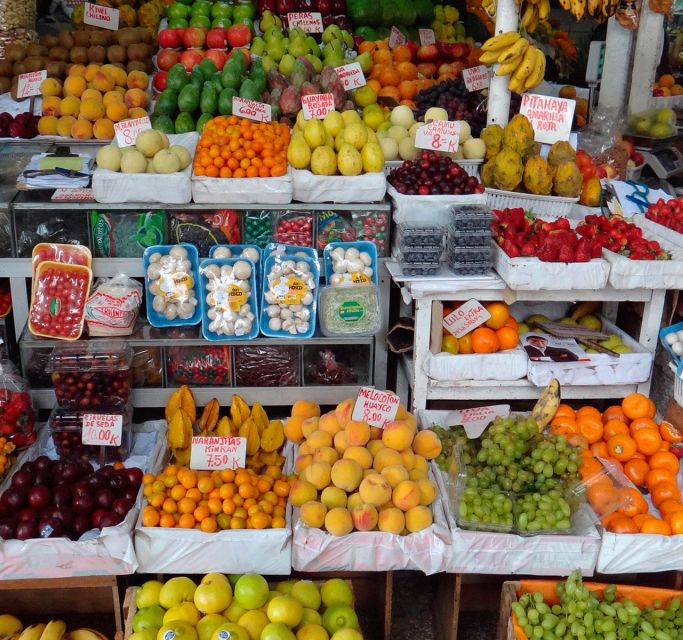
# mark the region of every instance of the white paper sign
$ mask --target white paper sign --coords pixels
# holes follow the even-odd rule
[[[60,188],[55,190],[51,198],[52,201],[62,201],[77,202],[94,201],[93,193],[91,188]]]
[[[520,113],[528,118],[534,130],[536,142],[551,144],[558,141],[568,141],[570,133],[576,104],[574,100],[526,93],[522,95]]]
[[[84,24],[94,26],[100,27],[115,31],[118,30],[119,22],[119,9],[97,5],[89,2],[84,2]]]
[[[452,312],[443,318],[442,324],[445,329],[456,338],[460,338],[484,323],[492,316],[480,302],[475,299],[470,299]]]
[[[123,417],[119,415],[89,414],[84,414],[82,420],[82,443],[85,445],[110,446],[121,446],[122,432]]]
[[[227,437],[199,436],[191,439],[191,448],[190,468],[197,470],[215,470],[244,468],[246,461],[246,451],[247,439],[243,437]]]
[[[47,70],[42,70],[18,75],[17,92],[17,98],[23,98],[40,95],[40,86],[43,80],[47,79]]]
[[[320,12],[300,12],[296,13],[288,13],[287,17],[289,28],[298,27],[307,33],[323,33],[324,30],[322,16]]]
[[[304,120],[309,120],[313,118],[322,119],[330,112],[335,111],[334,96],[330,93],[316,94],[301,96],[301,100]]]
[[[114,125],[116,139],[118,147],[125,147],[134,145],[139,134],[143,130],[151,129],[151,122],[149,117],[145,116],[144,117],[132,119],[116,123]]]
[[[389,391],[383,391],[368,387],[360,387],[352,414],[352,420],[356,421],[365,422],[371,426],[383,428],[389,423],[394,420],[400,403],[400,397]]]
[[[499,417],[507,417],[510,412],[510,405],[493,405],[491,406],[468,408],[460,410],[455,410],[447,414],[446,420],[449,425],[462,425],[467,435],[470,439],[479,437],[483,432],[490,422]]]
[[[233,99],[233,107],[232,112],[234,115],[259,122],[271,122],[271,106],[265,103],[239,97],[235,96]]]
[[[459,143],[459,124],[453,121],[439,120],[434,120],[429,123],[417,129],[415,140],[415,147],[418,148],[451,153],[457,152]]]
[[[353,90],[366,85],[366,79],[359,63],[356,62],[338,67],[335,70],[339,79],[341,80],[345,91]]]
[[[430,29],[420,28],[422,29],[418,29],[419,40],[421,45],[425,45],[434,44],[436,41],[434,30]]]
[[[406,36],[396,27],[392,26],[389,39],[389,48],[392,49],[397,46],[401,45],[406,44],[407,40]]]
[[[471,92],[477,91],[488,88],[491,74],[490,68],[483,65],[479,65],[477,66],[463,69],[462,74],[466,87]]]

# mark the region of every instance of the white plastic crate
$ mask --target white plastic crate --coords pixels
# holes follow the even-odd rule
[[[507,208],[515,208],[519,207],[529,210],[540,216],[547,215],[555,217],[568,216],[570,213],[573,205],[578,202],[579,198],[566,198],[554,196],[548,196],[516,192],[505,191],[489,188],[485,189],[487,205],[492,209],[496,209],[501,210]]]

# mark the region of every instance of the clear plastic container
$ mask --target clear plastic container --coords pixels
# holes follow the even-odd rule
[[[19,449],[24,448],[36,442],[36,412],[33,408],[29,385],[11,361],[3,359],[0,363],[0,420],[2,424],[0,434]]]
[[[636,488],[619,468],[611,461],[598,457],[596,458],[601,463],[601,469],[590,476],[585,477],[572,488],[572,492],[577,502],[584,501],[590,506],[591,520],[588,524],[594,524],[623,507],[628,502],[628,493],[622,489],[629,488]]]
[[[404,276],[412,276],[435,275],[439,271],[440,263],[404,263],[400,265]]]
[[[438,263],[442,253],[442,249],[439,247],[416,247],[414,248],[404,248],[398,253],[397,260],[401,263]]]
[[[291,244],[309,247],[314,247],[313,235],[314,217],[312,213],[295,211],[281,211],[276,213],[273,228],[273,241],[280,243]]]
[[[488,246],[491,241],[490,231],[488,229],[479,231],[466,231],[449,229],[448,234],[447,247],[449,250],[453,247],[457,248],[462,247],[479,247]]]
[[[122,340],[91,340],[86,342],[60,345],[54,347],[50,360],[49,367],[58,405],[90,410],[99,409],[114,398],[123,404],[127,403],[131,384],[131,365],[134,351]]]
[[[466,488],[463,481],[459,477],[455,491],[455,514],[457,526],[462,529],[491,532],[508,533],[514,531],[514,498],[512,493],[493,489],[480,489]]]
[[[453,274],[461,276],[466,276],[485,275],[489,273],[491,269],[491,265],[488,263],[472,263],[452,262],[448,261],[448,268]]]
[[[454,230],[467,231],[489,230],[491,222],[491,212],[489,208],[479,205],[461,205],[459,206],[452,206],[450,214],[450,225]]]
[[[352,216],[353,224],[357,234],[357,240],[367,240],[372,242],[377,246],[378,255],[383,256],[388,256],[390,228],[390,215],[388,211],[353,211]]]
[[[372,282],[378,285],[378,266],[377,249],[375,245],[368,241],[357,241],[355,242],[330,242],[323,251],[323,257],[325,273],[325,279],[328,284],[338,285],[366,284]],[[365,269],[372,269],[371,273]]]
[[[90,250],[87,246],[68,244],[46,243],[39,243],[33,247],[32,254],[32,277],[35,278],[38,266],[43,262],[47,261],[84,266],[90,268],[92,267],[92,255]]]
[[[549,534],[569,534],[572,529],[572,505],[566,498],[566,492],[561,489],[557,489],[550,492],[542,493],[538,492],[518,493],[513,496],[515,530],[517,534],[527,536]]]
[[[380,329],[382,316],[380,291],[376,285],[356,285],[349,287],[340,287],[330,286],[322,288],[319,295],[318,308],[320,326],[322,333],[326,336],[340,336],[351,335],[366,336],[373,335]]]
[[[449,246],[447,252],[449,262],[468,263],[483,263],[490,264],[491,260],[492,252],[490,244],[480,247],[461,247]]]
[[[167,352],[166,369],[168,386],[175,387],[184,384],[196,386],[204,385],[213,386],[230,386],[231,380],[230,346],[219,346],[197,347],[189,346],[187,347],[170,347]]]
[[[441,247],[443,243],[443,238],[445,234],[445,229],[437,225],[415,225],[404,223],[399,223],[398,228],[398,243],[400,248],[431,247]]]

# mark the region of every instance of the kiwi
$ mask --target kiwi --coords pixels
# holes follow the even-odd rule
[[[73,32],[72,35],[76,46],[80,46],[87,47],[90,45],[91,33],[87,31],[79,29]]]
[[[45,34],[41,39],[41,43],[48,49],[54,46],[58,46],[58,39],[56,35],[50,34]]]
[[[122,46],[127,47],[132,44],[136,44],[140,42],[140,37],[136,28],[126,27],[126,28],[118,30],[115,35],[117,43]]]
[[[0,60],[0,77],[6,77],[10,78],[13,74],[13,63],[8,60]]]
[[[47,47],[37,44],[33,43],[28,45],[26,49],[26,53],[27,57],[33,56],[37,56],[46,57],[48,53]]]
[[[11,79],[7,77],[0,77],[0,93],[4,94],[5,93],[9,92],[11,88]]]
[[[18,61],[13,63],[13,72],[14,76],[22,74],[26,72],[25,66],[23,61]]]
[[[11,62],[15,62],[23,60],[26,56],[26,49],[23,44],[17,43],[12,43],[7,46],[5,50],[5,58]]]
[[[73,46],[70,52],[70,58],[71,62],[76,63],[83,64],[87,64],[88,62],[87,48],[82,46]]]
[[[91,45],[87,50],[87,54],[88,58],[91,63],[104,63],[106,56],[106,50],[103,46],[95,45]]]
[[[41,56],[31,56],[24,59],[23,61],[25,72],[32,72],[41,70],[45,68],[46,60]]]
[[[102,30],[100,31],[95,31],[91,32],[90,37],[90,41],[91,45],[98,46],[102,46],[107,47],[112,41],[112,35],[110,31],[106,30]]]
[[[70,31],[65,30],[60,32],[58,37],[58,41],[60,45],[67,48],[67,49],[71,49],[75,44],[74,39]]]
[[[127,47],[127,54],[128,60],[135,61],[145,61],[149,56],[148,46],[144,44],[132,44]]]
[[[129,73],[134,70],[146,72],[146,66],[144,62],[132,60],[127,63],[126,71]]]
[[[50,60],[67,62],[69,59],[69,51],[65,46],[58,45],[48,50],[48,56]]]
[[[107,48],[106,52],[107,54],[107,59],[110,63],[125,62],[127,59],[126,50],[123,46],[119,45],[112,45]]]
[[[145,27],[136,27],[140,38],[140,42],[147,44],[153,44],[153,36],[150,30]]]
[[[48,77],[63,79],[66,75],[67,66],[65,62],[59,61],[53,61],[51,60],[46,63],[46,68]]]

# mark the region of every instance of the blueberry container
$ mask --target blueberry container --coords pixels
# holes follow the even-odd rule
[[[407,263],[411,264],[416,263],[438,263],[442,253],[442,248],[434,248],[422,247],[420,248],[405,248],[400,251],[397,260],[402,264]]]
[[[491,260],[492,252],[490,244],[486,244],[485,246],[477,247],[461,247],[449,246],[447,250],[447,255],[449,263],[451,262],[468,263],[483,263],[490,264]]]
[[[477,231],[462,231],[449,229],[448,233],[447,248],[449,250],[453,247],[480,247],[489,245],[491,238],[489,229]]]
[[[468,231],[489,230],[491,222],[491,212],[489,208],[478,205],[463,205],[459,206],[452,206],[450,214],[450,226],[456,230],[463,231]]]
[[[437,262],[430,262],[428,263],[404,263],[400,265],[404,276],[417,276],[436,275],[438,272],[441,264]]]
[[[437,225],[416,225],[404,223],[399,223],[398,228],[398,244],[400,248],[409,247],[409,248],[418,247],[441,247],[443,243],[443,238],[445,234],[445,228]]]
[[[371,264],[363,266],[369,266],[372,270],[372,275],[369,280],[376,285],[378,284],[378,259],[377,248],[375,244],[369,241],[355,241],[353,242],[331,242],[327,244],[323,251],[323,259],[326,284],[332,284],[331,279],[335,273],[333,267],[334,262],[333,255],[336,249],[342,249],[345,253],[348,249],[355,248],[360,253],[368,254]],[[337,275],[342,275],[344,281],[338,284],[368,284],[367,276],[360,277],[354,281],[354,274],[347,272],[343,272]]]
[[[484,263],[450,262],[449,260],[448,265],[449,270],[454,274],[460,276],[469,276],[486,275],[491,271],[491,266],[488,262]]]

